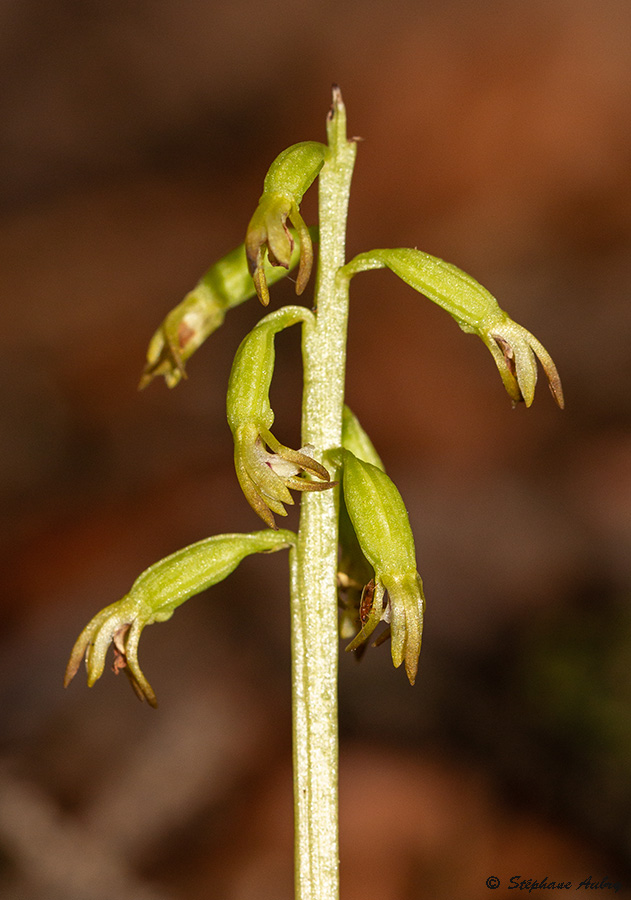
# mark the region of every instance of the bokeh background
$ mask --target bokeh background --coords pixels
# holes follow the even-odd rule
[[[408,503],[429,605],[417,687],[390,666],[387,647],[341,661],[341,868],[344,899],[403,900],[503,897],[510,877],[620,883],[619,897],[631,890],[631,353],[631,7],[627,0],[367,0],[362,3],[214,0],[3,0],[0,4],[0,186],[2,627],[0,661],[0,897],[4,900],[203,900],[275,900],[292,897],[289,647],[286,558],[250,558],[226,581],[143,635],[140,657],[161,702],[157,712],[138,704],[124,679],[107,674],[91,692],[79,678],[63,693],[61,676],[75,635],[94,613],[126,592],[136,575],[159,557],[210,534],[259,527],[236,485],[223,400],[232,356],[243,334],[261,315],[254,301],[235,310],[189,365],[189,380],[170,393],[161,382],[136,392],[148,337],[211,262],[241,241],[270,161],[293,141],[323,138],[332,82],[342,85],[352,135],[361,136],[349,225],[349,254],[377,246],[416,246],[456,263],[476,277],[552,352],[563,378],[568,408],[558,411],[542,382],[532,409],[512,409],[485,346],[386,272],[363,276],[353,283],[347,395]],[[301,375],[296,335],[280,336],[273,397],[280,440],[297,442]],[[274,289],[274,306],[293,298],[288,281]],[[315,197],[303,204],[307,220],[315,221]],[[489,875],[503,884],[489,893]]]

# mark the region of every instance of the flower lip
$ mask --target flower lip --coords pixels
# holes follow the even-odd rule
[[[306,491],[319,491],[335,487],[338,483],[331,480],[327,469],[307,453],[315,449],[309,446],[296,451],[281,444],[268,430],[251,422],[237,429],[235,433],[235,466],[239,483],[248,502],[252,508],[270,528],[277,529],[273,513],[283,516],[287,514],[283,504],[291,506],[294,502],[289,490]],[[321,479],[317,481],[308,480],[303,475]],[[265,445],[270,448],[271,452],[266,449]]]
[[[114,652],[114,661],[112,669],[116,675],[123,669],[135,693],[139,700],[147,700],[150,706],[157,708],[157,699],[155,693],[139,667],[137,659],[137,638],[141,634],[139,629],[137,637],[133,631],[131,624],[125,624],[114,633],[112,640]],[[128,650],[128,643],[131,638],[131,646]]]
[[[537,359],[541,363],[553,397],[560,408],[564,409],[564,397],[560,377],[551,356],[535,336],[504,314],[504,320],[482,333],[481,337],[493,356],[505,387],[514,404],[523,401],[528,408],[533,402],[537,378]]]

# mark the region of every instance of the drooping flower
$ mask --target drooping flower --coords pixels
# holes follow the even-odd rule
[[[442,307],[454,318],[464,332],[478,334],[492,353],[506,389],[514,404],[523,400],[528,408],[532,404],[537,380],[537,358],[542,363],[552,394],[559,407],[563,408],[564,400],[560,378],[551,357],[538,340],[527,330],[513,321],[499,306],[494,296],[473,278],[452,264],[416,249],[398,248],[373,250],[358,255],[340,270],[339,277],[349,279],[361,271],[387,267],[414,289]]]
[[[286,223],[288,218],[300,236],[300,260],[296,284],[296,294],[300,295],[304,290],[309,280],[313,263],[313,248],[308,228],[300,214],[298,204],[281,194],[268,194],[263,196],[248,226],[245,242],[248,264],[258,298],[265,307],[269,304],[269,295],[268,282],[264,266],[266,253],[270,266],[288,269],[294,247],[294,239]]]
[[[220,327],[228,311],[254,296],[256,292],[248,266],[243,243],[211,266],[184,300],[171,310],[153,336],[149,344],[146,363],[139,387],[144,388],[157,376],[164,376],[167,386],[171,388],[178,384],[182,378],[186,378],[185,363],[214,331]],[[263,275],[267,283],[272,284],[283,278],[298,265],[300,259],[301,239],[295,231],[289,230],[292,248],[286,269],[272,266],[263,261]],[[307,230],[307,247],[311,248],[311,239]]]
[[[275,311],[263,318],[242,341],[235,356],[230,376],[227,397],[227,419],[233,435],[235,467],[239,482],[246,498],[256,513],[272,528],[276,527],[273,513],[286,516],[285,504],[294,504],[289,490],[310,491],[323,490],[334,486],[327,469],[313,457],[314,447],[305,447],[297,452],[280,443],[270,431],[275,418],[268,399],[275,359],[274,339],[277,332],[301,321],[304,327],[313,327],[314,315],[304,307],[288,306]],[[320,480],[310,481],[308,475]]]
[[[299,296],[308,284],[313,262],[313,249],[309,231],[300,213],[300,205],[303,195],[316,178],[328,154],[328,148],[324,144],[309,141],[293,145],[281,153],[272,164],[265,178],[263,194],[247,228],[245,244],[248,263],[258,298],[265,307],[270,303],[267,277],[264,265],[266,254],[271,266],[288,268],[294,246],[294,238],[287,225],[288,219],[295,228],[300,238],[300,263],[296,283],[296,292]]]
[[[147,624],[168,621],[176,608],[192,596],[221,581],[229,575],[246,556],[255,553],[274,552],[295,543],[295,533],[285,530],[267,530],[245,534],[227,534],[214,536],[184,548],[159,561],[143,572],[135,581],[129,593],[97,614],[82,631],[73,648],[65,673],[64,686],[68,686],[76,674],[84,656],[88,677],[88,686],[92,686],[102,675],[109,646],[114,648],[114,673],[125,671],[138,697],[146,700],[152,707],[157,705],[156,695],[141,669],[138,660],[138,646],[141,633]]]
[[[225,312],[212,292],[202,285],[198,285],[195,289],[187,294],[183,301],[170,312],[152,338],[147,351],[147,360],[138,388],[143,389],[156,377],[162,375],[169,389],[176,386],[182,378],[186,378],[185,363],[206,339],[211,334],[223,323]]]
[[[391,652],[395,668],[404,663],[407,676],[411,684],[415,682],[421,646],[425,603],[422,582],[417,570],[414,542],[406,509],[400,494],[390,478],[380,468],[358,458],[346,448],[343,452],[343,488],[345,504],[362,552],[374,570],[374,582],[365,589],[360,606],[361,629],[346,650],[353,650],[367,641],[381,620],[389,623],[392,641]]]

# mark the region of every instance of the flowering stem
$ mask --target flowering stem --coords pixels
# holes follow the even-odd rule
[[[338,820],[338,735],[337,712],[338,620],[337,603],[338,489],[303,495],[297,545],[293,554],[291,588],[293,744],[296,875],[296,900],[335,900],[339,897]],[[302,440],[322,453],[340,447],[346,357],[347,291],[335,284],[336,271],[345,263],[345,235],[350,185],[356,150],[356,143],[347,141],[345,110],[339,90],[334,87],[332,107],[327,126],[330,154],[320,174],[319,191],[320,250],[316,291],[317,319],[315,328],[304,329],[303,348],[304,378]]]

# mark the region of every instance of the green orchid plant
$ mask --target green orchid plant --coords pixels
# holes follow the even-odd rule
[[[416,249],[379,249],[345,260],[345,233],[350,186],[357,141],[347,139],[345,106],[336,86],[327,122],[327,143],[301,142],[282,152],[269,168],[261,198],[247,228],[244,243],[215,264],[164,321],[151,340],[140,387],[161,375],[172,388],[186,376],[185,362],[222,323],[229,310],[254,296],[268,307],[271,286],[297,268],[296,293],[300,296],[307,289],[314,262],[313,240],[320,245],[312,306],[292,305],[268,313],[242,341],[235,355],[227,392],[227,420],[233,436],[236,475],[248,503],[267,527],[261,531],[213,536],[174,553],[143,572],[125,597],[97,614],[77,639],[66,670],[65,685],[73,679],[84,657],[90,686],[102,676],[108,647],[113,646],[115,672],[125,671],[139,697],[156,706],[156,697],[138,662],[138,640],[145,625],[166,621],[183,602],[227,577],[246,555],[289,549],[292,646],[294,785],[296,840],[296,895],[299,900],[336,900],[338,891],[337,758],[337,655],[339,636],[352,639],[346,649],[361,654],[381,622],[385,623],[373,645],[390,639],[393,665],[403,665],[411,685],[417,677],[425,608],[423,585],[417,569],[414,541],[405,505],[364,429],[343,400],[350,282],[357,273],[384,267],[450,314],[464,332],[477,334],[490,350],[512,403],[533,403],[539,360],[558,406],[563,407],[562,385],[551,357],[534,336],[510,319],[487,290],[458,268]],[[294,325],[301,327],[303,369],[302,448],[286,448],[271,432],[275,417],[268,399],[275,363],[274,335]],[[308,228],[299,212],[303,195],[318,178],[319,182],[319,228]],[[292,491],[302,494],[298,532],[278,528],[276,521],[294,501]]]

